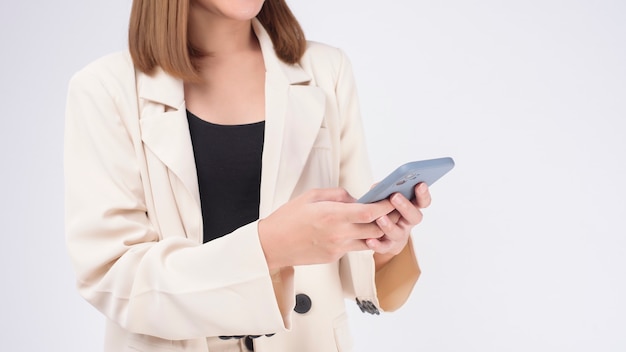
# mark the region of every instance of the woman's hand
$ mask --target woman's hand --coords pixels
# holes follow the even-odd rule
[[[413,227],[420,223],[423,217],[421,209],[429,206],[431,202],[431,196],[429,192],[428,187],[425,183],[420,183],[415,188],[415,198],[411,201],[407,200],[403,195],[396,193],[390,197],[390,201],[395,210],[387,215],[383,215],[375,221],[383,235],[376,238],[370,238],[365,241],[367,247],[375,251],[374,257],[377,269],[381,267],[394,257],[395,255],[399,254],[406,245]]]
[[[288,202],[264,219],[260,220],[258,226],[259,236],[269,268],[274,269],[288,266],[327,263],[336,261],[349,251],[366,250],[373,247],[385,252],[396,251],[396,241],[406,241],[405,232],[422,218],[418,208],[405,199],[392,202],[385,200],[370,204],[355,203],[355,199],[342,188],[311,190]],[[387,214],[394,212],[394,207],[402,217],[398,224],[389,224],[382,227],[379,222],[389,222]],[[420,206],[426,199],[420,193]],[[371,244],[366,244],[366,239],[371,242],[376,241]]]

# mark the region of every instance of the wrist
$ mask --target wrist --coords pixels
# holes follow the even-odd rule
[[[272,241],[271,231],[271,225],[267,223],[266,219],[260,219],[257,224],[257,230],[261,247],[263,251],[268,268],[271,273],[278,272],[282,266],[278,262]]]

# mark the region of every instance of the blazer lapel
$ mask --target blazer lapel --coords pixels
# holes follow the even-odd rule
[[[310,152],[323,120],[325,105],[325,99],[323,91],[317,87],[309,85],[311,78],[299,65],[289,65],[283,62],[276,56],[271,39],[261,24],[255,19],[252,24],[261,46],[266,69],[265,98],[266,105],[265,140],[264,146],[261,191],[260,218],[264,217],[291,198],[294,189],[304,168]]]
[[[149,76],[140,72],[137,77],[137,86],[139,99],[140,119],[142,134],[142,139],[146,147],[160,159],[180,180],[200,208],[199,190],[193,150],[189,130],[184,99],[184,89],[182,81],[173,77],[158,69],[154,75]]]

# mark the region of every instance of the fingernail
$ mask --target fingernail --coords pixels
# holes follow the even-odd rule
[[[400,194],[398,193],[394,194],[390,199],[390,201],[396,205],[397,205],[400,200],[399,201],[400,197]]]
[[[386,217],[381,217],[377,219],[377,223],[381,226],[386,226],[388,222],[387,221],[385,218]]]

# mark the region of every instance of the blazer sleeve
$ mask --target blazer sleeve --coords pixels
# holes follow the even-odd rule
[[[184,233],[159,235],[148,214],[137,148],[122,115],[133,112],[132,104],[124,101],[136,101],[133,70],[128,70],[121,83],[111,78],[119,72],[85,69],[73,77],[69,86],[66,111],[64,162],[65,176],[66,228],[67,248],[77,275],[77,285],[82,296],[112,321],[130,332],[149,335],[171,340],[179,340],[210,336],[275,333],[289,328],[289,316],[283,316],[271,281],[281,280],[280,274],[270,275],[258,237],[256,222],[242,227],[230,235],[203,245],[186,238]],[[291,275],[287,272],[285,285],[291,285]]]
[[[420,271],[411,240],[402,252],[383,267],[376,273],[372,251],[349,252],[341,259],[340,268],[345,294],[356,301],[363,312],[377,313],[378,309],[393,311],[403,305],[408,298],[419,276]],[[371,170],[367,155],[367,151],[361,118],[357,91],[351,65],[345,54],[341,53],[341,60],[336,88],[337,103],[341,122],[340,186],[345,188],[352,194],[357,197],[366,192],[372,184]],[[372,309],[370,303],[362,304],[370,301],[377,309]]]

